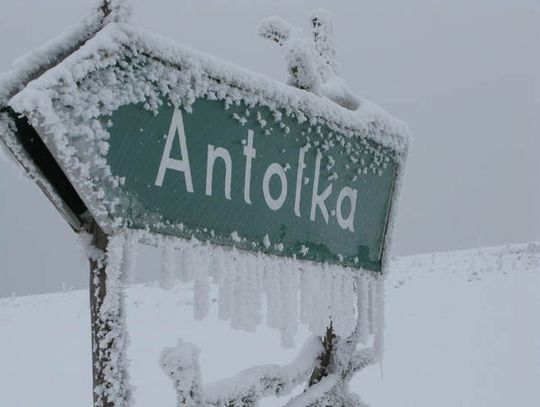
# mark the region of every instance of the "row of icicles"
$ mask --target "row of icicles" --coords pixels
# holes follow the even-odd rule
[[[212,246],[176,239],[160,238],[157,243],[161,249],[161,263],[159,285],[166,290],[172,290],[177,283],[193,285],[194,319],[203,320],[210,313],[210,304],[217,303],[219,319],[229,322],[233,329],[253,332],[264,321],[269,328],[280,331],[282,346],[292,347],[300,324],[305,324],[312,333],[322,335],[331,321],[336,334],[344,338],[356,330],[362,343],[367,345],[381,331],[384,300],[383,279],[365,272],[332,265],[298,261],[286,258],[252,253],[240,250]],[[138,237],[134,234],[127,237],[124,258],[124,274],[128,283],[133,282],[138,242]]]

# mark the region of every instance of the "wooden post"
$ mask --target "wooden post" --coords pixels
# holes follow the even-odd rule
[[[106,251],[108,243],[108,237],[99,227],[93,220],[89,227],[89,231],[92,236],[92,247],[103,253],[97,257],[89,257],[90,267],[90,301],[92,349],[93,394],[94,406],[99,406],[101,398],[97,389],[104,385],[104,376],[102,360],[100,360],[98,349],[99,340],[101,328],[99,313],[101,304],[102,304],[106,294]]]
[[[120,290],[111,290],[110,283],[110,277],[107,273],[110,259],[109,253],[111,237],[102,231],[94,220],[86,228],[92,236],[92,245],[97,254],[89,257],[90,267],[90,301],[91,323],[92,353],[93,393],[94,407],[124,407],[128,405],[127,376],[124,370],[125,346],[125,327],[121,316],[122,310],[122,300]],[[105,313],[103,308],[105,303],[107,308]]]

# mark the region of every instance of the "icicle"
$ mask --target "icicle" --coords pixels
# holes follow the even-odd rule
[[[266,262],[264,272],[264,279],[265,283],[264,285],[267,301],[267,324],[269,328],[279,329],[281,322],[281,308],[280,287],[279,272],[273,267]]]
[[[369,334],[374,335],[376,332],[377,326],[376,322],[377,308],[378,304],[377,295],[377,280],[370,277],[369,282],[369,309],[368,313],[369,327]]]
[[[375,289],[376,301],[374,310],[375,314],[373,318],[376,326],[375,331],[374,346],[373,346],[376,359],[380,362],[383,358],[384,352],[384,286],[384,280],[381,278],[376,278],[375,281]]]
[[[356,279],[357,284],[358,318],[358,331],[359,341],[363,344],[367,344],[368,339],[370,330],[368,314],[369,312],[369,297],[368,282],[365,276],[359,274]]]
[[[228,256],[223,257],[223,270],[219,282],[219,309],[218,314],[220,320],[227,320],[231,318],[232,312],[233,289],[234,279],[233,271],[232,266],[232,262]]]
[[[162,249],[162,261],[161,274],[159,282],[161,287],[165,290],[172,290],[174,287],[176,278],[175,277],[176,270],[175,263],[175,251],[174,247],[173,242],[169,240],[165,240]]]
[[[122,273],[123,281],[127,284],[134,284],[136,280],[136,263],[138,252],[138,241],[139,237],[137,232],[130,232],[126,234],[123,259],[122,266]]]
[[[334,277],[332,314],[334,323],[334,328],[337,335],[343,337],[349,336],[352,331],[354,322],[354,305],[352,277],[349,270],[340,270],[334,266],[333,271]]]
[[[257,306],[258,310],[257,315],[257,324],[262,323],[264,319],[263,312],[263,306],[264,284],[264,267],[262,262],[255,262],[254,266],[256,278],[257,302]]]
[[[185,284],[192,282],[194,279],[194,271],[195,273],[194,266],[194,248],[188,247],[181,251],[180,266],[178,272],[180,281]]]
[[[236,330],[246,330],[248,325],[246,316],[247,312],[246,307],[248,291],[247,281],[246,264],[241,257],[236,257],[235,260],[233,291],[233,302],[232,300],[233,309],[231,319],[231,327]]]
[[[292,262],[288,261],[284,261],[280,268],[280,290],[282,298],[281,303],[281,314],[280,329],[282,346],[287,347],[294,347],[294,337],[298,328],[298,282],[297,275],[292,268]]]
[[[246,296],[247,295],[246,307],[247,315],[247,330],[250,332],[254,332],[257,326],[262,320],[262,314],[261,310],[262,306],[262,284],[260,280],[260,273],[256,266],[255,258],[252,256],[248,256],[247,260],[246,270],[247,288]]]
[[[221,248],[217,248],[214,250],[207,250],[209,257],[210,255],[210,260],[208,266],[208,276],[212,278],[212,282],[217,285],[219,285],[220,280],[222,276],[224,266],[222,262],[223,257],[226,255]]]
[[[195,280],[194,287],[194,318],[197,320],[201,320],[207,317],[209,313],[210,305],[210,286],[208,276],[205,268],[202,268],[197,276]]]
[[[329,307],[331,320],[333,321],[333,326],[336,333],[339,336],[343,335],[344,330],[343,314],[342,316],[343,307],[341,295],[341,276],[339,272],[333,267],[329,267],[328,270],[330,278],[330,298]]]
[[[233,329],[254,332],[265,318],[267,327],[280,331],[282,346],[292,347],[300,323],[307,325],[309,330],[316,335],[323,335],[331,322],[336,334],[343,339],[356,332],[355,337],[365,345],[374,340],[379,328],[379,315],[382,308],[379,291],[381,282],[369,274],[326,264],[299,263],[296,259],[273,258],[241,251],[206,246],[196,241],[183,242],[161,239],[163,254],[161,285],[169,290],[174,283],[174,248],[181,250],[181,281],[193,284],[194,318],[200,320],[209,315],[210,305],[211,282],[218,286],[218,318],[228,322]],[[266,298],[265,311],[263,316],[263,294]]]
[[[327,320],[329,320],[331,315],[332,295],[332,286],[333,288],[332,280],[332,276],[329,270],[329,266],[324,263],[322,271],[322,278],[321,282],[322,286],[322,294],[324,311],[323,311],[322,315],[326,315]],[[329,322],[325,322],[325,329]]]
[[[313,286],[313,273],[308,272],[304,267],[300,272],[300,303],[301,301],[300,310],[300,322],[304,324],[309,324],[312,318],[314,293],[312,288]]]
[[[354,292],[354,286],[352,274],[350,270],[347,270],[344,275],[342,279],[342,294],[343,316],[345,331],[343,336],[347,336],[353,332],[355,320],[354,319],[354,309],[355,305]]]
[[[326,289],[325,285],[326,285],[325,271],[322,267],[318,267],[311,270],[313,277],[313,308],[311,321],[309,327],[310,331],[316,334],[320,335],[324,333],[329,322],[328,318],[327,297]]]

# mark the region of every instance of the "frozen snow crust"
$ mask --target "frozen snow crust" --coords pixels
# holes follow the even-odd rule
[[[93,119],[110,114],[123,105],[145,102],[152,111],[161,105],[160,96],[167,96],[178,106],[189,106],[198,97],[211,96],[232,102],[242,101],[251,106],[262,104],[272,107],[286,108],[291,114],[317,121],[321,120],[347,132],[351,136],[370,139],[392,150],[400,161],[405,158],[409,136],[406,124],[392,117],[371,102],[363,99],[358,110],[348,110],[325,98],[275,81],[269,78],[182,45],[160,36],[147,32],[126,24],[109,24],[63,62],[29,84],[24,91],[11,100],[10,104],[21,113],[28,114],[49,133],[55,129],[62,130],[57,111],[49,111],[54,107],[63,105],[75,109],[68,114],[84,119]],[[114,74],[107,72],[108,79],[99,77],[99,70],[115,66]],[[95,87],[86,78],[113,86],[106,89]],[[90,101],[98,102],[91,111],[82,110]],[[119,96],[111,93],[120,90]],[[37,121],[36,114],[43,116]],[[219,83],[225,83],[220,90]],[[146,83],[136,83],[137,79]]]

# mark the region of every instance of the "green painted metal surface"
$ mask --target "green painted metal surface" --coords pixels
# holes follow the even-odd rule
[[[325,126],[315,125],[264,107],[226,106],[224,102],[198,99],[189,113],[165,102],[156,115],[139,105],[124,106],[103,120],[109,122],[110,148],[107,159],[114,175],[123,177],[125,181],[121,189],[107,192],[122,197],[119,209],[131,228],[146,228],[159,233],[200,239],[250,250],[317,261],[322,261],[379,271],[397,167],[390,152],[365,139],[344,137]],[[331,186],[331,191],[326,198],[323,192]]]

